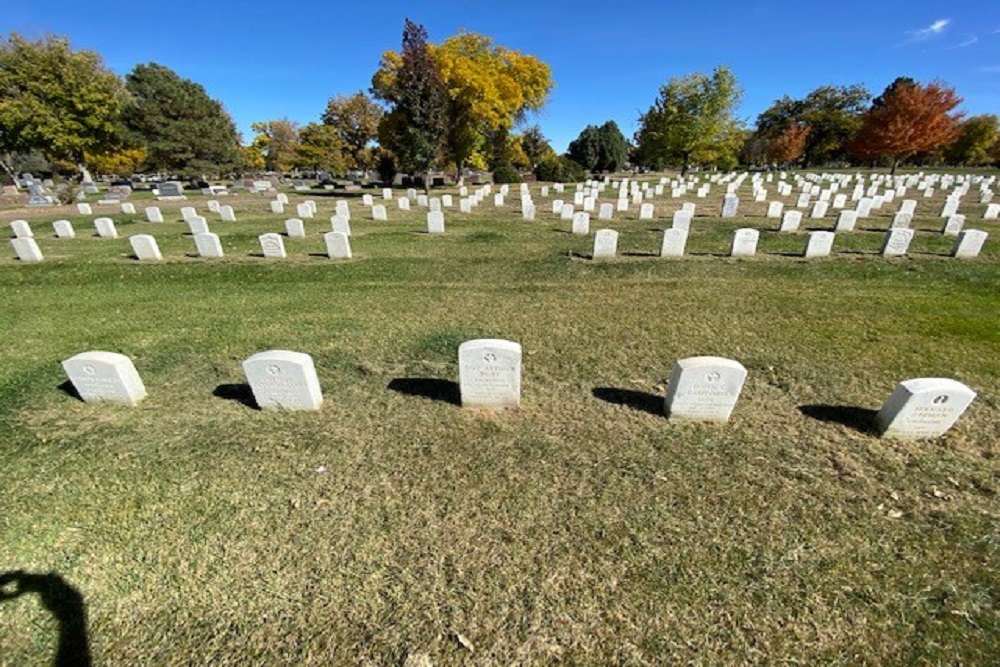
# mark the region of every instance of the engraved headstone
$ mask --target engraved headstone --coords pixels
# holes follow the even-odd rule
[[[573,214],[571,232],[578,235],[585,235],[589,234],[589,230],[590,214],[586,212],[581,211]]]
[[[721,217],[726,218],[735,217],[738,211],[739,199],[736,195],[726,195],[724,198]]]
[[[830,255],[835,236],[834,232],[826,231],[815,231],[807,233],[807,241],[803,256],[806,258],[821,257],[825,257]]]
[[[399,210],[407,211],[411,209],[410,203],[410,199],[407,197],[402,197],[398,198],[397,203]]]
[[[978,256],[988,236],[987,232],[979,230],[969,229],[959,233],[958,238],[952,252],[952,256],[958,258],[972,258]]]
[[[195,207],[180,207],[180,214],[183,220],[187,220],[198,215]]]
[[[285,350],[272,350],[258,353],[246,359],[243,363],[243,368],[257,405],[263,410],[271,409],[296,410],[318,410],[322,403],[323,397],[312,357],[304,353]]]
[[[183,196],[183,187],[182,183],[175,181],[168,181],[159,184],[158,188],[159,196],[162,197],[179,197]]]
[[[223,221],[231,222],[235,222],[236,218],[234,210],[232,206],[228,205],[224,205],[219,207],[219,213]]]
[[[90,204],[84,203],[78,203],[77,206],[78,214],[83,215],[92,215],[92,209]]]
[[[15,238],[33,238],[34,236],[32,229],[27,221],[18,219],[11,222],[10,225],[12,232]]]
[[[78,395],[84,402],[109,402],[135,406],[147,395],[142,381],[131,360],[123,354],[103,351],[88,351],[74,356],[63,361],[62,366]]]
[[[1000,203],[993,203],[988,205],[983,217],[984,220],[989,220],[996,219],[1000,218]]]
[[[904,439],[934,438],[942,435],[951,428],[976,397],[976,393],[965,385],[953,379],[941,378],[918,378],[901,382],[882,406],[875,418],[876,426],[882,436]]]
[[[857,219],[857,211],[849,209],[844,209],[839,213],[835,228],[835,232],[846,232],[853,231],[855,227]]]
[[[210,231],[205,218],[201,216],[194,216],[186,219],[191,235],[206,233]]]
[[[158,261],[162,260],[162,256],[155,238],[153,236],[144,234],[137,234],[129,237],[130,244],[137,259],[141,261]]]
[[[674,227],[669,229],[665,230],[663,237],[660,256],[663,257],[680,257],[684,255],[685,247],[688,234],[688,229],[678,227]]]
[[[352,254],[348,235],[342,232],[332,231],[324,234],[324,239],[327,250],[328,257],[331,259],[350,259]]]
[[[94,220],[94,223],[97,234],[102,238],[107,238],[114,239],[118,238],[117,230],[113,221],[111,218],[103,217],[99,217]]]
[[[890,228],[893,229],[908,229],[912,221],[912,214],[900,212],[894,215]]]
[[[55,235],[59,238],[75,238],[75,233],[71,223],[67,220],[57,220],[53,222],[53,227]]]
[[[313,213],[312,206],[307,203],[303,202],[296,205],[296,215],[301,219],[313,218]]]
[[[123,202],[120,206],[120,211],[124,214],[133,215],[137,212],[134,204],[129,202]]]
[[[782,213],[784,205],[783,202],[777,201],[773,201],[768,204],[766,216],[768,218],[780,219],[782,217]]]
[[[915,232],[911,229],[892,229],[886,235],[881,250],[882,256],[900,256],[905,255]]]
[[[281,201],[275,200],[271,200],[269,204],[271,212],[275,214],[284,214],[284,205]]]
[[[265,258],[286,258],[286,253],[283,239],[280,234],[274,233],[265,233],[258,237],[262,252]]]
[[[445,233],[444,218],[442,211],[429,211],[426,218],[427,224],[427,232],[430,234],[441,234]]]
[[[611,203],[602,203],[599,208],[598,217],[601,220],[610,220],[613,218],[614,208]]]
[[[306,236],[304,227],[304,223],[301,219],[295,218],[285,220],[285,225],[286,235],[291,238],[292,237],[300,238]]]
[[[197,251],[200,257],[209,258],[219,258],[223,257],[223,251],[220,240],[217,234],[212,233],[195,234],[193,238],[195,242]]]
[[[373,220],[378,221],[387,221],[387,216],[386,209],[384,205],[375,205],[371,208]]]
[[[609,229],[601,229],[596,232],[594,240],[594,244],[592,257],[594,260],[605,259],[613,259],[616,255],[619,232]]]
[[[643,203],[640,207],[640,213],[639,220],[649,220],[654,218],[654,205],[651,203]]]
[[[459,363],[460,389],[462,406],[466,408],[515,408],[520,405],[522,348],[518,343],[496,339],[479,339],[464,342],[459,348]]]
[[[742,228],[735,231],[733,235],[730,253],[730,257],[746,257],[755,255],[759,236],[758,230],[750,228]]]
[[[162,223],[164,219],[163,218],[161,210],[155,206],[150,207],[145,207],[145,214],[148,222],[158,223]]]
[[[942,230],[943,235],[956,236],[960,233],[965,224],[966,216],[963,214],[955,214],[946,219],[945,225]]]
[[[779,231],[786,232],[798,231],[802,218],[802,211],[796,210],[786,210],[782,216]]]
[[[572,220],[574,216],[574,206],[568,203],[564,203],[562,207],[560,214],[561,220]]]
[[[349,219],[345,216],[338,213],[331,217],[331,230],[345,233],[347,236],[351,236],[351,231]]]
[[[727,422],[737,402],[747,375],[745,367],[735,360],[710,356],[688,358],[677,361],[670,377],[665,399],[665,411],[668,418],[677,420]]]
[[[10,242],[18,258],[22,262],[29,263],[40,262],[43,260],[43,256],[34,238],[13,238]]]

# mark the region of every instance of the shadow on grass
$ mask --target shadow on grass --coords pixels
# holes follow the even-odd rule
[[[794,258],[804,258],[803,253],[799,252],[768,252],[763,254],[771,256],[787,257]]]
[[[73,384],[71,380],[67,380],[56,387],[61,391],[65,393],[71,397],[83,402],[83,399]]]
[[[597,387],[592,390],[592,395],[598,399],[616,405],[621,405],[659,416],[664,416],[664,398],[651,393],[627,389],[608,387]]]
[[[870,409],[853,406],[845,406],[813,404],[798,406],[799,411],[803,414],[819,421],[826,422],[838,423],[863,433],[869,433],[873,431],[874,421],[877,411]]]
[[[26,594],[37,594],[44,608],[52,615],[59,625],[57,649],[52,664],[56,667],[89,667],[92,663],[87,629],[86,606],[82,594],[59,575],[55,573],[41,574],[32,574],[21,571],[9,571],[0,574],[0,602],[12,600]]]
[[[625,252],[621,253],[622,256],[627,257],[659,257],[659,253],[650,252],[642,251],[632,251],[630,252]]]
[[[243,383],[238,384],[222,384],[216,387],[213,392],[213,396],[226,400],[237,402],[249,408],[257,410],[259,407],[256,402],[249,384]]]
[[[391,390],[405,395],[422,397],[458,406],[461,406],[460,387],[455,381],[433,378],[396,378],[391,380],[387,388]]]

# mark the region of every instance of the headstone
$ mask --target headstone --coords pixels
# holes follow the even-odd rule
[[[345,216],[338,213],[331,217],[331,227],[332,231],[336,231],[344,233],[348,236],[351,236],[351,232],[349,219]]]
[[[596,260],[603,259],[613,259],[616,255],[619,232],[609,229],[601,229],[596,232],[594,240],[592,259]]]
[[[430,234],[443,234],[445,230],[443,213],[440,211],[429,211],[427,214],[427,232]]]
[[[112,219],[104,217],[99,217],[94,220],[94,223],[97,234],[102,238],[109,238],[114,239],[118,238],[116,227]]]
[[[34,238],[13,238],[11,243],[18,258],[21,262],[29,263],[40,262],[43,260],[43,256]]]
[[[651,203],[643,203],[640,207],[640,213],[639,220],[649,220],[654,218],[654,205]]]
[[[756,229],[748,228],[742,228],[735,231],[733,235],[730,254],[731,257],[746,257],[755,255],[759,237],[759,233]]]
[[[568,203],[564,203],[562,207],[560,217],[563,220],[572,220],[574,216],[574,206]]]
[[[562,209],[564,202],[557,199],[552,201],[551,205],[552,207],[552,212],[557,214],[561,214]]]
[[[390,201],[393,197],[393,193],[391,188],[382,188],[382,197],[384,201]]]
[[[386,209],[384,205],[375,205],[371,208],[373,220],[380,221],[387,221],[387,216]]]
[[[287,194],[283,193],[277,193],[275,196],[276,201],[277,201],[284,205],[288,205],[289,201]]]
[[[957,236],[961,231],[965,224],[966,216],[962,214],[956,214],[949,217],[946,221],[942,231],[943,235]]]
[[[174,181],[168,181],[159,184],[158,188],[159,196],[162,197],[179,197],[183,196],[183,186],[180,182]]]
[[[782,216],[783,206],[784,206],[783,202],[777,201],[773,201],[769,203],[766,216],[768,218],[780,219]]]
[[[118,353],[101,351],[91,351],[78,354],[62,362],[62,366],[78,395],[85,402],[108,402],[136,406],[146,395],[146,391],[141,379],[132,362],[127,356]]]
[[[816,202],[813,206],[810,216],[813,219],[817,219],[824,218],[827,212],[829,205],[830,204],[826,201],[821,200]]]
[[[911,215],[911,216],[915,214],[916,204],[917,206],[917,201],[912,199],[903,199],[900,206],[898,213],[907,213]]]
[[[803,256],[806,258],[821,257],[825,257],[830,255],[835,236],[834,232],[826,231],[815,231],[807,233],[807,241]]]
[[[348,235],[342,232],[332,231],[324,234],[324,239],[326,246],[329,259],[350,259],[352,254]]]
[[[58,238],[75,238],[75,233],[71,223],[67,220],[57,220],[53,222],[53,227],[55,234]]]
[[[1000,203],[992,203],[988,205],[983,217],[984,220],[989,220],[996,219],[1000,218]]]
[[[220,205],[219,201],[215,200],[208,200],[206,203],[208,210],[213,213],[220,213]]]
[[[912,221],[912,215],[907,213],[899,212],[894,215],[890,228],[895,229],[908,229]]]
[[[203,234],[198,234],[193,237],[196,245],[197,251],[200,257],[209,258],[219,258],[223,257],[223,251],[220,240],[217,234],[213,233],[205,233]]]
[[[219,213],[223,221],[233,222],[237,221],[233,207],[228,205],[224,205],[219,207]]]
[[[614,208],[612,204],[608,203],[602,203],[599,208],[598,218],[601,220],[610,220],[613,218]]]
[[[665,399],[665,411],[668,418],[673,420],[727,422],[737,402],[747,375],[745,367],[735,360],[710,356],[688,358],[677,361],[670,377]]]
[[[882,256],[900,256],[905,255],[915,232],[911,229],[892,229],[886,235],[881,250]]]
[[[158,261],[162,260],[162,256],[155,238],[151,235],[143,234],[137,234],[129,237],[130,244],[137,259],[141,261],[151,260],[152,261]]]
[[[441,206],[445,208],[449,208],[453,207],[453,196],[449,194],[445,194],[440,197]]]
[[[374,200],[372,194],[367,193],[362,196],[362,202],[364,206],[370,206],[374,205]]]
[[[406,197],[400,197],[397,201],[398,206],[399,210],[403,210],[406,211],[410,210],[410,199]]]
[[[304,222],[298,218],[286,219],[285,223],[286,235],[291,238],[292,237],[301,238],[306,236],[304,226]]]
[[[471,213],[472,207],[471,201],[467,198],[461,198],[459,201],[459,208],[461,213]]]
[[[182,219],[186,221],[191,218],[197,216],[197,210],[193,207],[181,207],[180,212]]]
[[[92,209],[90,204],[84,203],[78,203],[77,206],[78,213],[81,215],[92,215]]]
[[[459,367],[461,400],[463,408],[481,408],[485,409],[508,408],[517,408],[520,404],[522,347],[518,344],[507,340],[491,339],[480,339],[463,342],[459,348]]]
[[[952,252],[952,256],[958,258],[972,258],[978,256],[988,236],[987,232],[979,230],[969,229],[959,233],[957,241]]]
[[[257,405],[263,410],[272,409],[295,410],[318,410],[322,403],[323,397],[312,357],[305,353],[283,350],[272,350],[258,353],[246,359],[243,363],[243,368]]]
[[[665,230],[662,242],[660,257],[680,257],[684,255],[685,247],[688,234],[688,230],[684,228],[675,227]]]
[[[196,216],[186,219],[191,235],[207,233],[210,231],[205,218],[201,216]]]
[[[726,195],[724,198],[721,217],[726,218],[735,217],[737,213],[739,202],[739,198],[734,195]]]
[[[26,220],[19,220],[11,221],[10,225],[12,232],[15,238],[33,238],[34,236],[33,232],[29,224]]]
[[[533,204],[527,203],[522,203],[522,218],[526,221],[531,221],[535,220],[536,214],[536,208]]]
[[[783,215],[779,229],[779,231],[786,232],[798,231],[802,218],[802,211],[796,210],[786,210]]]
[[[269,202],[271,212],[275,214],[284,214],[284,204],[277,200],[273,200]]]
[[[258,237],[263,256],[266,258],[286,258],[286,253],[283,239],[280,234],[274,233],[265,233]]]
[[[120,206],[121,213],[125,214],[132,215],[136,214],[136,209],[134,204],[129,202],[123,202]]]
[[[296,212],[297,216],[301,219],[312,218],[313,214],[312,206],[305,202],[301,202],[296,205]]]
[[[426,207],[428,204],[428,196],[425,194],[418,194],[416,200],[417,205],[421,207]]]
[[[150,207],[145,207],[145,214],[148,222],[157,223],[163,223],[163,218],[161,210],[155,206]]]
[[[947,218],[956,213],[960,204],[960,200],[949,196],[946,200],[939,217]]]
[[[857,219],[857,214],[856,210],[847,209],[840,211],[835,227],[835,232],[845,232],[854,231]]]
[[[941,378],[918,378],[900,382],[876,415],[875,424],[882,436],[903,439],[914,439],[939,437],[949,430],[975,399],[976,393],[967,386],[953,379]]]
[[[573,214],[571,231],[573,234],[584,235],[589,234],[589,230],[590,214],[586,212],[581,211]]]

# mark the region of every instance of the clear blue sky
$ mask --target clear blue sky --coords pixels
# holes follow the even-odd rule
[[[330,96],[367,89],[383,50],[399,49],[404,17],[426,26],[431,42],[438,42],[464,29],[491,36],[496,43],[539,57],[551,66],[555,85],[546,107],[535,119],[558,152],[587,125],[615,120],[629,139],[635,130],[637,116],[651,105],[661,85],[672,77],[725,65],[732,69],[745,93],[738,114],[752,125],[759,113],[785,94],[799,98],[820,85],[864,84],[876,95],[898,75],[926,82],[938,78],[956,87],[968,114],[1000,113],[1000,3],[995,0],[960,0],[956,2],[848,0],[829,2],[748,0],[703,2],[639,0],[623,3],[560,0],[488,2],[427,0],[419,2],[345,0],[341,2],[149,2],[5,0],[0,19],[0,31],[37,38],[47,33],[68,37],[75,48],[96,49],[110,68],[123,75],[138,63],[158,62],[199,83],[231,113],[248,142],[252,121],[285,117],[304,123],[318,120]]]

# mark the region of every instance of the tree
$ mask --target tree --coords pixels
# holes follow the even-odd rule
[[[541,161],[548,157],[556,155],[554,151],[538,125],[534,125],[526,129],[520,136],[521,146],[530,164],[531,169],[536,168]]]
[[[597,129],[598,141],[598,153],[599,157],[597,167],[598,171],[616,172],[622,170],[628,162],[629,156],[629,144],[615,122],[610,120]]]
[[[50,36],[35,42],[29,41],[15,33],[0,44],[0,148],[4,151],[41,152],[47,160],[72,161],[86,176],[86,155],[102,153],[117,146],[121,139],[117,122],[127,96],[119,78],[105,67],[99,55],[89,50],[73,51],[67,39]]]
[[[411,173],[427,173],[439,161],[446,138],[447,126],[447,93],[439,70],[427,43],[427,34],[425,28],[405,19],[401,54],[389,52],[383,55],[382,65],[373,78],[372,93],[390,105],[391,110],[383,118],[379,126],[379,141],[394,153],[400,166]],[[429,178],[425,178],[425,187],[429,187]]]
[[[302,128],[299,134],[299,142],[292,157],[292,163],[295,167],[326,171],[336,174],[343,174],[346,170],[342,140],[335,127],[325,124],[310,123]]]
[[[990,114],[973,116],[962,122],[958,129],[958,135],[955,141],[947,148],[945,155],[949,164],[967,166],[978,166],[987,165],[1000,160],[1000,117]]]
[[[251,129],[258,134],[253,142],[260,147],[265,161],[265,168],[270,171],[284,172],[292,168],[294,159],[299,142],[299,128],[297,123],[286,118],[276,120],[251,123]]]
[[[110,151],[96,155],[86,154],[86,163],[100,174],[112,174],[122,177],[127,177],[132,175],[147,157],[146,149],[136,148],[127,148],[114,151]]]
[[[378,136],[378,127],[383,115],[382,109],[362,91],[350,96],[338,95],[328,101],[326,109],[322,117],[322,123],[335,129],[343,147],[348,168],[367,171],[374,168],[375,155],[369,146]]]
[[[794,162],[804,155],[808,138],[811,133],[811,127],[804,123],[793,123],[788,125],[776,136],[769,143],[767,149],[767,156],[769,160],[777,164],[786,165]]]
[[[210,97],[201,85],[181,77],[167,67],[154,63],[137,65],[126,77],[126,86],[132,97],[132,104],[125,108],[123,114],[124,125],[133,142],[147,150],[148,155],[143,168],[191,177],[210,173],[217,174],[233,171],[240,166],[242,156],[239,138],[235,125],[220,103]]]
[[[589,125],[568,145],[567,156],[586,170],[592,172],[596,170],[600,157],[599,136],[596,126]]]
[[[733,162],[740,144],[733,141],[739,134],[739,125],[733,114],[741,94],[737,86],[735,77],[728,68],[720,66],[709,76],[699,73],[673,78],[660,89],[659,96],[648,111],[640,117],[640,128],[636,135],[637,159],[646,166],[659,170],[668,164],[680,164],[683,175],[692,163],[709,164],[719,162]]]
[[[899,78],[892,83],[879,98],[873,101],[871,109],[865,114],[861,128],[856,136],[848,145],[850,152],[859,158],[868,160],[883,157],[891,158],[893,176],[900,161],[918,153],[929,151],[952,142],[958,135],[958,127],[962,114],[952,112],[961,102],[954,89],[942,83],[933,82],[923,86],[908,78]]]

